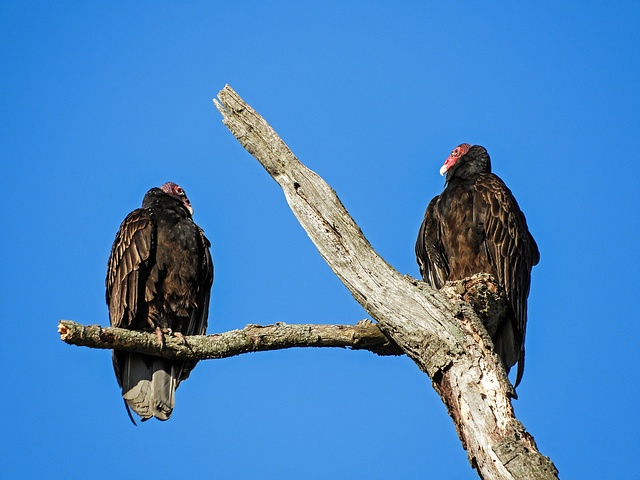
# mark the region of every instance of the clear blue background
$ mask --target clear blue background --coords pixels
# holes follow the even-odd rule
[[[106,263],[118,225],[150,188],[172,180],[185,188],[195,208],[195,219],[212,241],[216,272],[208,332],[223,332],[252,323],[354,323],[367,316],[325,264],[287,206],[280,189],[226,129],[210,101],[227,82],[272,125],[301,160],[331,184],[376,250],[403,274],[419,275],[412,248],[426,204],[443,189],[438,170],[453,147],[464,142],[486,146],[496,171],[514,192],[541,250],[541,262],[533,271],[527,338],[527,364],[515,412],[565,479],[630,478],[637,474],[638,338],[638,149],[640,137],[640,4],[636,1],[606,2],[347,2],[91,2],[1,2],[0,9],[2,200],[2,406],[0,470],[4,478],[475,478],[449,417],[427,378],[407,357],[389,358],[337,349],[299,349],[202,362],[178,391],[176,408],[169,422],[152,421],[133,428],[125,412],[112,370],[109,352],[69,346],[59,340],[56,325],[61,317],[86,324],[109,324],[103,291]]]

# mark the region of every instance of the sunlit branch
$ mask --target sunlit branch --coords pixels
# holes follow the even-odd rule
[[[251,352],[274,350],[298,347],[333,347],[369,350],[380,355],[403,355],[402,350],[385,336],[375,324],[365,321],[360,322],[356,325],[323,325],[301,324],[291,325],[280,323],[265,326],[249,325],[242,329],[217,334],[185,337],[185,345],[176,337],[165,335],[165,344],[161,347],[155,334],[124,329],[94,325],[85,326],[68,320],[61,320],[58,327],[62,340],[69,344],[94,348],[123,350],[176,359],[205,359],[224,358]]]

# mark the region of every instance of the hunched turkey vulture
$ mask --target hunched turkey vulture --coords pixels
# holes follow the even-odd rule
[[[538,248],[528,229],[525,218],[511,192],[499,177],[491,173],[490,157],[484,147],[477,145],[462,144],[455,148],[440,170],[441,175],[446,175],[445,190],[439,195],[432,199],[426,210],[415,247],[418,264],[424,281],[439,289],[448,281],[459,280],[477,273],[487,273],[493,275],[505,292],[513,311],[511,316],[501,323],[492,336],[495,350],[504,362],[507,372],[518,361],[516,386],[520,383],[524,368],[524,346],[531,268],[539,262]]]
[[[155,332],[161,345],[165,334],[172,334],[184,340],[184,335],[200,335],[206,332],[211,287],[213,280],[213,265],[209,249],[210,243],[199,226],[192,219],[193,210],[184,190],[176,184],[170,182],[148,191],[144,197],[142,207],[131,212],[122,223],[114,241],[108,263],[106,282],[106,299],[112,326],[136,330]],[[152,417],[167,421],[174,407],[175,391],[181,381],[185,380],[196,365],[196,361],[174,361],[152,356],[113,350],[113,365],[131,421],[131,409],[145,421]]]

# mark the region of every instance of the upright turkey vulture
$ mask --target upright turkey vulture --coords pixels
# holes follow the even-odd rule
[[[183,189],[174,183],[166,183],[159,188],[153,188],[146,193],[141,207],[130,213],[121,224],[113,245],[108,263],[106,282],[106,298],[112,326],[136,330],[155,332],[162,343],[164,334],[172,334],[184,340],[183,335],[201,335],[206,331],[211,286],[213,281],[213,265],[209,250],[210,243],[199,226],[192,219],[193,209]],[[113,350],[113,366],[131,420],[130,408],[145,421],[152,417],[167,421],[174,407],[175,391],[181,381],[185,380],[196,365],[196,361],[172,361],[158,357]]]
[[[528,229],[525,218],[511,192],[499,177],[491,173],[490,157],[484,147],[477,145],[462,144],[455,148],[440,170],[441,175],[446,175],[446,185],[444,191],[429,202],[418,236],[415,249],[423,280],[435,288],[440,288],[448,281],[459,280],[477,273],[488,273],[494,276],[505,292],[514,314],[499,325],[493,336],[495,350],[504,362],[507,372],[518,361],[516,386],[520,383],[524,368],[524,346],[531,268],[539,262],[539,252],[536,244]]]

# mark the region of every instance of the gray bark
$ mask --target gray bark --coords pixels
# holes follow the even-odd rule
[[[336,347],[368,350],[381,355],[400,355],[404,353],[395,343],[384,335],[376,325],[369,321],[362,321],[355,325],[289,325],[282,323],[267,326],[249,325],[242,329],[218,334],[185,337],[185,344],[177,337],[165,335],[164,346],[160,345],[156,334],[111,327],[101,327],[97,325],[86,326],[67,320],[61,320],[57,328],[62,340],[69,344],[94,348],[123,350],[174,359],[201,360],[205,359],[224,358],[251,352],[283,349],[297,347]]]
[[[482,479],[557,479],[557,471],[551,460],[539,453],[533,438],[515,417],[511,402],[514,392],[498,357],[493,353],[491,340],[474,311],[465,304],[451,302],[444,293],[432,289],[423,282],[400,274],[375,252],[329,185],[320,177],[301,163],[264,119],[240,98],[230,87],[226,86],[213,101],[223,117],[223,122],[248,152],[256,158],[280,186],[291,209],[324,259],[357,300],[378,324],[383,333],[392,338],[409,357],[428,375],[449,411],[471,464]]]

